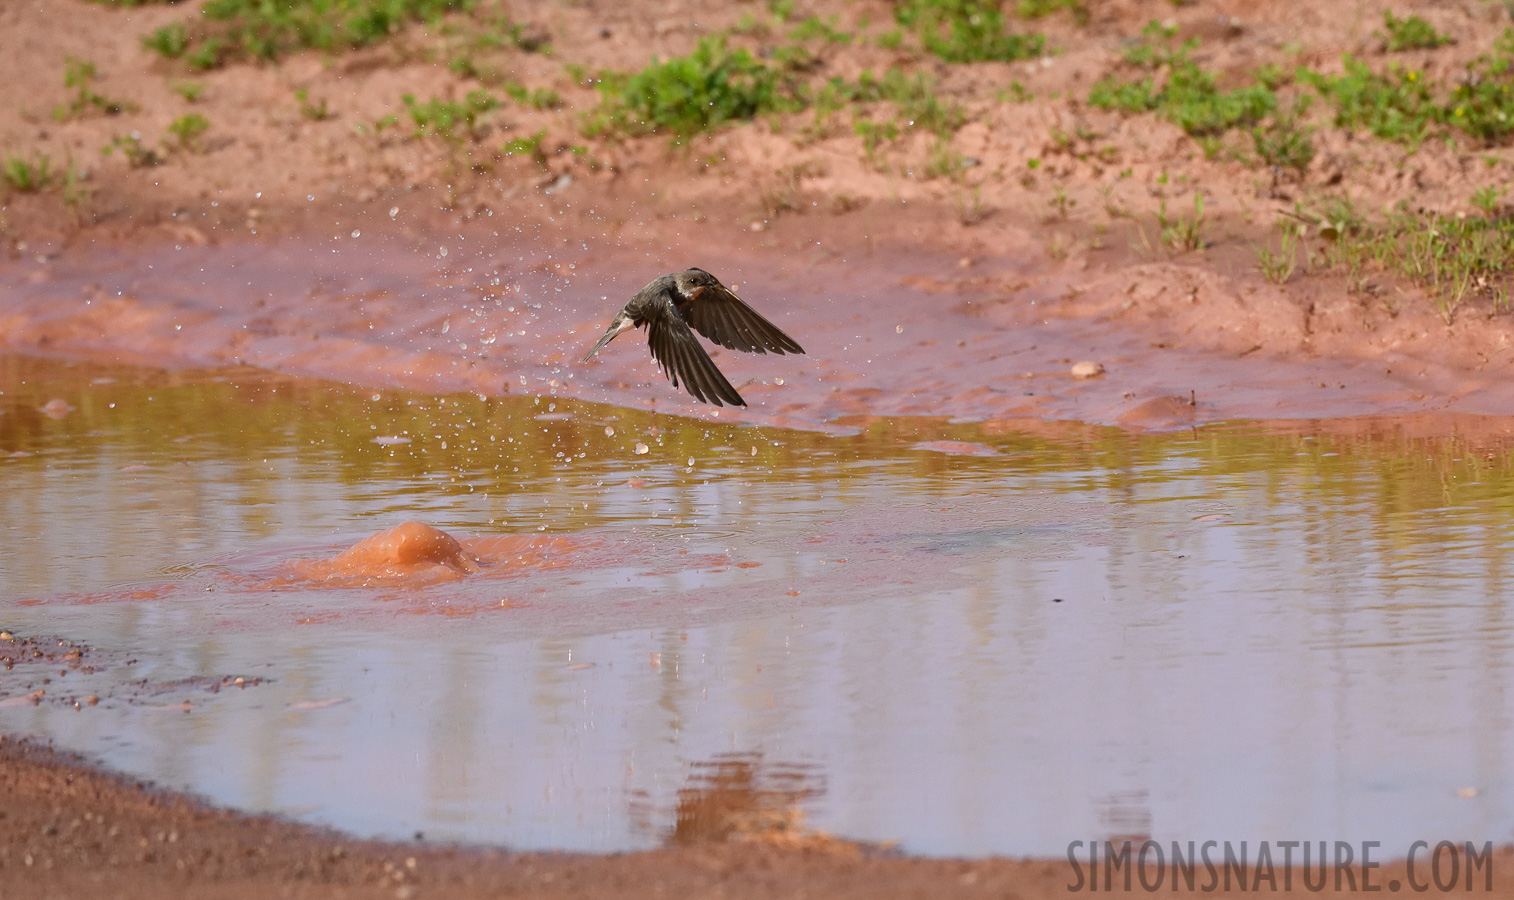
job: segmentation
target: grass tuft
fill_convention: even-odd
[[[905,0],[894,7],[895,19],[901,26],[915,30],[926,50],[947,62],[958,63],[997,61],[1007,62],[1037,57],[1045,51],[1045,38],[1038,34],[1017,34],[1007,31],[1004,16],[997,3],[990,0]]]
[[[1450,38],[1438,32],[1424,19],[1414,14],[1402,19],[1395,17],[1391,11],[1384,11],[1384,22],[1387,30],[1386,41],[1387,50],[1392,52],[1433,49],[1453,43]]]
[[[273,60],[289,52],[310,49],[332,52],[374,44],[411,22],[439,20],[445,13],[470,9],[475,0],[209,0],[190,24],[176,23],[161,27],[142,39],[145,46],[165,57],[184,60],[195,69],[210,69],[238,59]]]
[[[1254,84],[1226,91],[1219,88],[1214,75],[1201,69],[1189,56],[1198,42],[1175,43],[1176,31],[1153,21],[1143,31],[1143,40],[1125,52],[1125,63],[1151,72],[1138,80],[1123,81],[1112,74],[1100,80],[1090,91],[1089,102],[1096,107],[1133,112],[1155,112],[1176,124],[1191,136],[1200,137],[1221,135],[1233,128],[1253,126],[1273,112],[1277,104],[1276,94],[1264,84]],[[1166,77],[1160,89],[1156,86],[1163,69]]]
[[[722,36],[704,37],[691,54],[662,61],[654,59],[645,69],[629,76],[608,75],[598,83],[603,98],[600,108],[585,122],[585,131],[590,135],[617,132],[632,134],[668,133],[682,138],[771,112],[790,111],[804,108],[797,86],[789,83],[776,68],[765,64],[745,49],[730,49]]]
[[[35,153],[29,158],[18,155],[7,155],[0,165],[0,172],[6,184],[14,190],[24,193],[32,193],[42,191],[51,183],[53,176],[49,157],[45,154]]]

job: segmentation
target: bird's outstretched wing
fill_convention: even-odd
[[[652,354],[676,388],[681,380],[685,389],[699,400],[721,406],[723,402],[745,407],[746,403],[719,370],[685,323],[669,309],[667,315],[656,316],[649,321],[649,343]]]
[[[699,288],[680,311],[694,329],[716,343],[728,348],[748,352],[765,353],[770,352],[803,354],[803,350],[798,343],[746,304],[724,286],[713,285]]]

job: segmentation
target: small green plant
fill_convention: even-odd
[[[1085,0],[1017,0],[1015,7],[1016,14],[1023,19],[1038,19],[1062,10],[1068,10],[1077,24],[1086,24],[1089,19],[1089,12]]]
[[[1069,197],[1065,188],[1057,187],[1054,191],[1053,195],[1049,203],[1057,212],[1058,216],[1063,219],[1067,218],[1071,207],[1075,206],[1077,201]]]
[[[107,115],[115,115],[136,109],[135,105],[125,101],[111,99],[95,92],[91,85],[98,76],[97,68],[92,61],[71,57],[65,59],[64,86],[75,90],[75,96],[67,105],[55,108],[53,114],[55,120],[62,121],[82,115],[92,107]]]
[[[503,85],[504,92],[517,102],[540,110],[553,109],[562,105],[561,97],[556,91],[549,88],[528,89],[517,82],[508,82]]]
[[[210,127],[210,122],[206,117],[197,113],[190,113],[178,117],[168,126],[168,134],[172,136],[178,148],[185,151],[197,151],[201,149],[200,139]]]
[[[1312,86],[1335,106],[1334,124],[1339,128],[1364,129],[1381,138],[1416,146],[1423,140],[1440,115],[1433,93],[1422,72],[1392,64],[1385,74],[1373,73],[1366,64],[1347,55],[1343,60],[1344,74],[1333,77],[1307,70],[1300,70],[1301,80]]]
[[[0,170],[6,184],[17,192],[32,193],[44,190],[53,179],[49,157],[45,154],[35,153],[29,158],[18,155],[6,155]]]
[[[75,218],[76,223],[82,223],[85,208],[93,192],[91,188],[84,184],[85,174],[82,170],[74,168],[71,161],[64,168],[62,177],[61,198],[64,205]]]
[[[1173,218],[1168,217],[1165,199],[1161,201],[1157,218],[1162,242],[1176,250],[1189,251],[1201,249],[1206,245],[1202,235],[1204,220],[1204,206],[1202,193],[1194,193],[1194,212],[1192,216],[1180,216]]]
[[[1004,16],[997,3],[990,0],[905,0],[893,7],[896,20],[901,26],[915,30],[927,51],[948,62],[1013,61],[1041,56],[1045,48],[1044,36],[1036,34],[1015,34],[1007,31]]]
[[[791,41],[802,41],[819,39],[832,44],[850,44],[854,39],[853,35],[839,30],[836,26],[836,20],[834,16],[827,21],[823,21],[817,16],[811,16],[789,29],[788,36]]]
[[[187,102],[194,103],[198,101],[203,94],[205,87],[204,82],[190,81],[183,81],[172,84],[172,90],[180,96]]]
[[[1357,272],[1368,264],[1413,282],[1425,288],[1440,315],[1449,324],[1466,300],[1478,296],[1490,298],[1494,311],[1502,310],[1508,301],[1509,273],[1514,270],[1514,220],[1492,214],[1465,216],[1411,211],[1403,206],[1376,223],[1363,222],[1347,205],[1337,204],[1340,209],[1328,210],[1321,218],[1320,234],[1331,241],[1330,265],[1348,269],[1349,283],[1357,280]],[[1489,205],[1496,203],[1495,195],[1489,192],[1481,197]]]
[[[955,149],[949,138],[938,138],[932,146],[925,168],[926,178],[947,177],[955,178],[961,175],[964,169],[963,155]]]
[[[1479,189],[1474,193],[1471,199],[1472,204],[1486,215],[1491,217],[1498,208],[1502,197],[1506,193],[1507,188],[1489,185]]]
[[[602,106],[585,122],[585,131],[591,135],[609,132],[640,133],[667,133],[683,138],[733,122],[749,120],[766,113],[797,110],[804,106],[795,86],[786,82],[775,67],[768,66],[744,49],[730,50],[722,36],[704,37],[690,55],[662,61],[656,59],[643,70],[627,77],[605,78],[600,83]]]
[[[992,214],[992,210],[983,202],[980,188],[974,187],[970,195],[959,194],[953,199],[959,223],[966,227],[971,227],[984,221]]]
[[[190,40],[187,28],[183,23],[176,22],[158,28],[142,38],[142,43],[145,48],[169,59],[180,59],[190,48]]]
[[[164,160],[161,155],[142,143],[138,132],[130,135],[113,137],[110,143],[104,146],[101,151],[103,156],[109,156],[119,150],[131,168],[145,168],[162,164]]]
[[[312,121],[320,121],[330,118],[331,114],[327,102],[324,98],[313,104],[309,99],[309,92],[307,87],[300,87],[295,90],[295,98],[298,103],[301,116]]]
[[[281,0],[210,0],[201,7],[193,24],[171,23],[143,38],[146,47],[168,58],[182,58],[194,68],[210,69],[234,59],[273,60],[286,53],[304,48],[331,52],[369,45],[382,40],[409,22],[437,21],[444,13],[471,9],[473,0]]]
[[[1269,166],[1294,169],[1302,175],[1316,154],[1312,139],[1312,129],[1300,123],[1306,113],[1311,99],[1308,95],[1300,96],[1287,110],[1276,111],[1269,125],[1252,128],[1253,143],[1258,156]]]
[[[1438,32],[1424,19],[1414,14],[1402,19],[1395,17],[1391,11],[1384,11],[1384,22],[1387,30],[1386,41],[1387,49],[1391,52],[1414,50],[1435,49],[1453,42],[1450,38]]]
[[[1202,70],[1189,56],[1198,41],[1175,44],[1176,30],[1152,22],[1143,31],[1143,40],[1125,52],[1126,64],[1152,72],[1132,81],[1124,81],[1113,75],[1106,76],[1094,85],[1089,94],[1089,103],[1097,107],[1132,112],[1154,111],[1181,127],[1188,134],[1196,137],[1221,135],[1233,128],[1255,126],[1277,107],[1276,95],[1264,84],[1253,84],[1225,91],[1219,88],[1214,74]],[[1156,76],[1164,68],[1166,77],[1159,89]]]
[[[547,155],[543,143],[547,133],[545,128],[532,135],[513,139],[502,146],[501,155],[506,157],[515,156],[523,156],[531,158],[540,165],[545,166],[547,159]]]
[[[879,48],[892,50],[897,49],[901,46],[904,34],[901,29],[895,28],[886,31],[880,34],[874,41]]]
[[[1267,280],[1279,285],[1285,284],[1292,277],[1297,267],[1297,249],[1300,237],[1298,223],[1291,221],[1281,221],[1278,225],[1280,247],[1277,252],[1267,247],[1258,247],[1258,269]]]
[[[1012,80],[1008,88],[996,93],[996,99],[1001,102],[1024,103],[1034,99],[1034,94],[1028,90],[1017,80]]]
[[[882,145],[896,140],[899,133],[898,126],[892,121],[876,121],[868,119],[859,119],[853,122],[853,130],[863,141],[865,158],[876,167],[880,164],[876,153]]]
[[[476,139],[480,134],[479,120],[482,115],[500,106],[500,101],[487,91],[480,89],[468,93],[461,102],[435,98],[420,104],[412,94],[405,94],[401,98],[415,127],[411,136],[418,138],[433,136],[455,144],[465,139]]]

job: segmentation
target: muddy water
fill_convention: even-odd
[[[0,358],[0,625],[22,637],[53,636],[0,673],[0,732],[41,734],[126,771],[245,809],[272,810],[366,834],[603,851],[651,846],[706,827],[710,781],[746,785],[748,805],[850,838],[895,841],[914,854],[1064,854],[1067,842],[1128,833],[1180,839],[1376,839],[1393,848],[1421,838],[1509,839],[1513,826],[1510,575],[1514,558],[1510,456],[1501,443],[1394,439],[1392,421],[1339,426],[1343,436],[1280,434],[1232,424],[1149,437],[1089,427],[878,418],[840,435],[713,423],[559,399],[363,390],[239,370],[171,374]],[[412,519],[447,530],[482,563],[473,574],[331,573],[328,561],[367,536]]]

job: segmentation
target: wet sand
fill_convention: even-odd
[[[629,855],[513,854],[504,849],[434,847],[422,839],[404,843],[371,843],[266,817],[250,817],[215,809],[100,771],[77,758],[8,737],[0,742],[0,779],[6,798],[0,824],[0,880],[7,898],[42,898],[107,895],[120,898],[195,897],[409,898],[560,897],[827,897],[848,898],[965,897],[1064,898],[1077,880],[1067,861],[905,859],[879,848],[782,831],[753,835],[686,832],[686,842],[666,849]],[[1491,892],[1477,884],[1477,896],[1514,896],[1514,849],[1495,850]],[[1357,895],[1354,889],[1302,890],[1298,878],[1292,891],[1267,891],[1268,895]],[[1406,876],[1402,864],[1388,863],[1374,873],[1378,888]],[[715,795],[687,798],[691,822],[700,804]],[[1250,896],[1252,891],[1218,890],[1210,896]],[[1141,891],[1134,893],[1190,895],[1183,890]]]
[[[0,347],[33,354],[182,367],[242,365],[379,387],[585,399],[725,422],[829,431],[849,417],[929,415],[958,419],[1060,419],[1164,431],[1227,419],[1312,419],[1434,413],[1499,416],[1514,410],[1513,356],[1472,369],[1456,354],[1436,356],[1375,343],[1321,355],[1302,341],[1293,307],[1221,288],[1177,273],[1102,276],[1089,285],[1050,271],[1027,254],[1008,254],[964,270],[941,252],[873,249],[837,236],[809,256],[744,251],[688,240],[661,251],[621,240],[583,250],[474,225],[437,236],[390,229],[200,246],[149,244],[131,250],[77,247],[44,259],[0,264],[0,287],[8,298],[0,317]],[[743,297],[809,348],[806,356],[749,355],[715,348],[714,358],[750,403],[747,409],[705,407],[670,385],[650,358],[643,331],[624,336],[587,364],[580,360],[625,298],[667,268],[696,263],[739,287]],[[1072,367],[1087,360],[1104,367],[1095,378],[1076,377]]]

